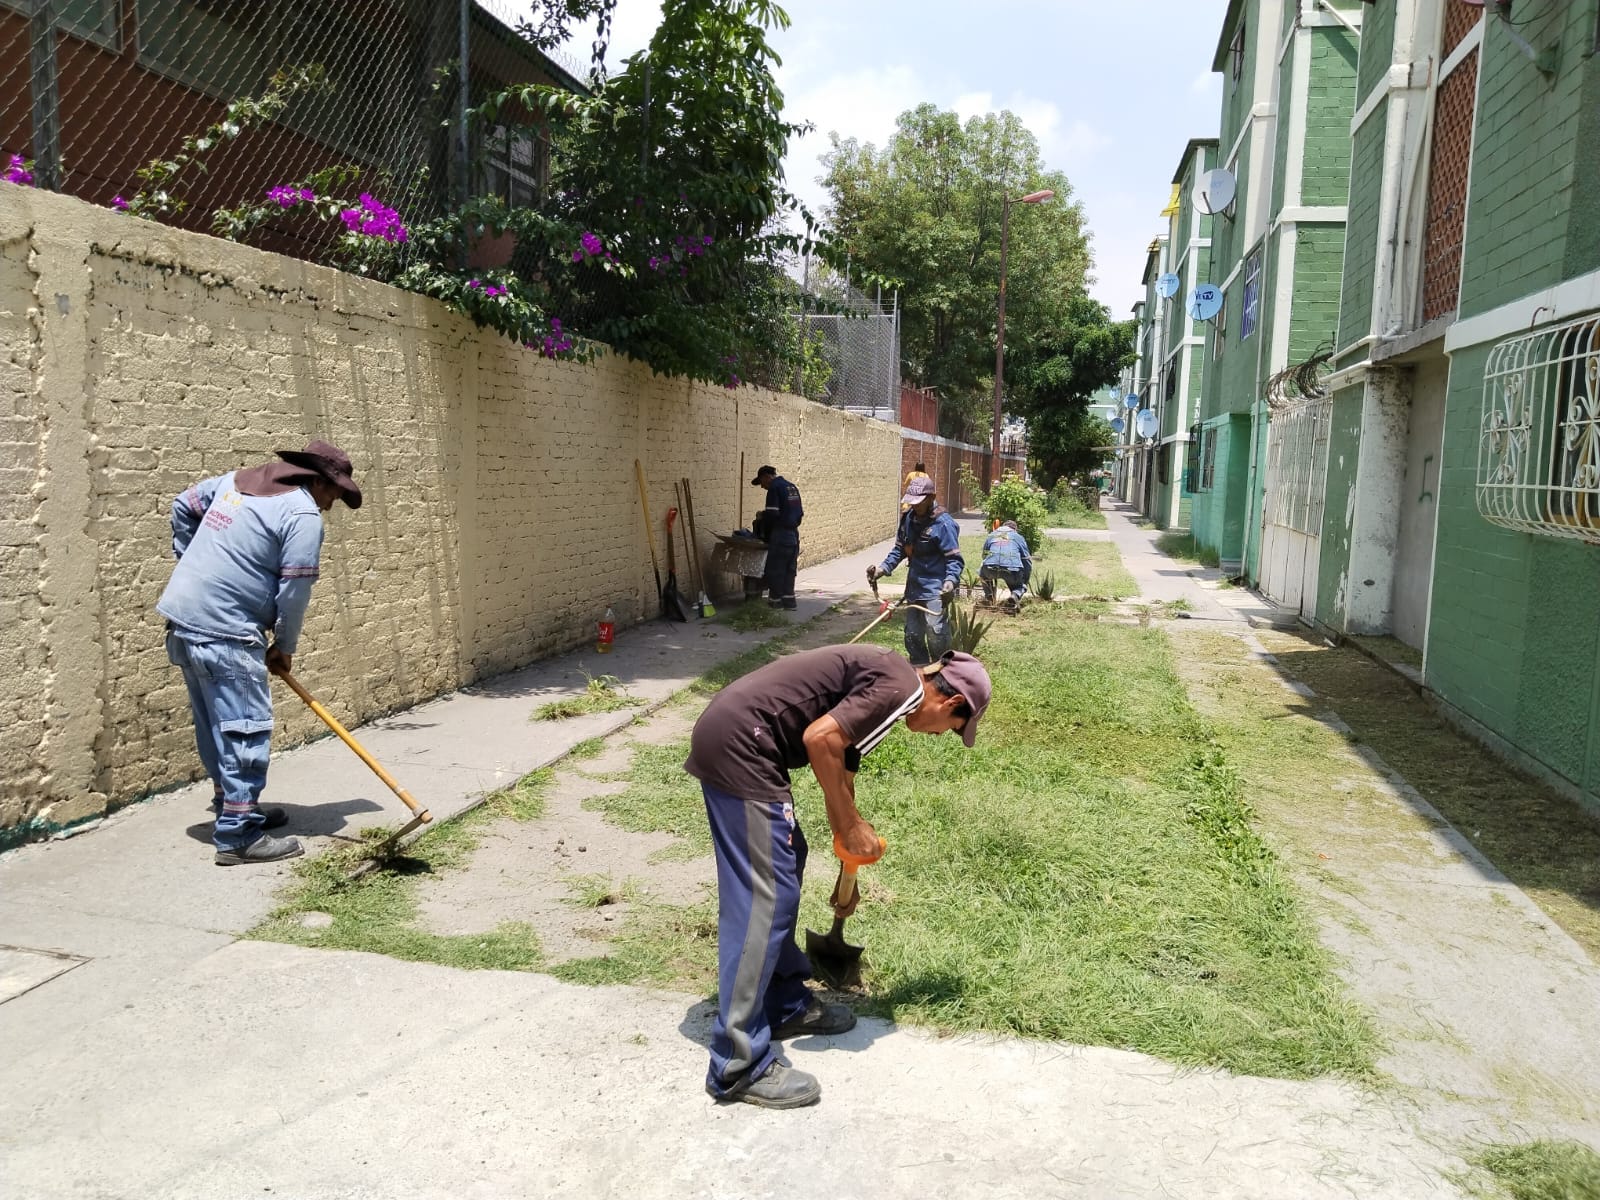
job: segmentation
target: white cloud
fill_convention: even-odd
[[[901,64],[836,74],[791,91],[783,71],[778,78],[785,93],[785,117],[795,123],[812,122],[815,132],[791,141],[784,165],[788,187],[814,212],[819,212],[827,193],[816,180],[825,170],[817,159],[830,148],[830,133],[882,146],[893,133],[898,115],[917,104],[926,92],[912,69]]]

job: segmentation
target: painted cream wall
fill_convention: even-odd
[[[613,355],[589,365],[545,361],[424,298],[338,272],[137,220],[53,194],[0,185],[0,654],[8,684],[0,695],[0,845],[80,821],[196,775],[184,688],[166,659],[154,604],[171,571],[169,500],[192,481],[265,459],[322,435],[350,452],[367,499],[358,513],[335,506],[296,671],[322,699],[354,724],[587,640],[608,603],[625,623],[653,615],[657,601],[634,478],[634,458],[643,461],[659,526],[680,476],[691,477],[703,553],[760,499],[747,479],[762,462],[774,463],[804,490],[803,563],[815,563],[881,539],[893,525],[901,431],[787,396],[745,388],[736,392],[664,377]],[[279,705],[277,744],[292,744],[321,729],[309,712]]]

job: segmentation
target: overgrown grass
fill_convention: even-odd
[[[1600,1155],[1587,1145],[1571,1141],[1537,1141],[1528,1143],[1490,1146],[1471,1158],[1474,1163],[1489,1172],[1511,1200],[1600,1200]]]
[[[546,703],[533,712],[531,720],[558,720],[616,711],[641,705],[642,701],[628,694],[616,677],[609,675],[589,676],[584,691],[578,695]]]
[[[249,937],[318,948],[366,951],[412,961],[428,961],[463,969],[532,970],[541,965],[542,953],[536,932],[524,923],[507,922],[486,933],[454,936],[434,934],[417,927],[417,889],[423,878],[464,865],[488,824],[506,818],[529,822],[542,815],[551,772],[546,769],[529,774],[512,786],[491,794],[480,808],[457,818],[437,823],[388,865],[353,880],[347,877],[371,852],[370,845],[389,831],[372,831],[363,845],[299,860],[293,882],[273,912]],[[334,922],[326,928],[307,928],[300,919],[310,912],[328,913]]]
[[[1220,560],[1216,549],[1199,545],[1191,531],[1174,531],[1163,532],[1156,539],[1154,545],[1158,551],[1176,560],[1195,563],[1206,567],[1217,568]]]
[[[719,619],[738,632],[752,632],[791,625],[782,610],[772,608],[765,599],[757,598],[747,600],[719,615]]]
[[[1255,832],[1237,773],[1207,725],[1186,703],[1160,632],[1081,622],[1062,606],[1040,606],[1001,627],[985,648],[997,691],[977,748],[967,752],[955,738],[930,739],[899,729],[866,760],[857,782],[862,810],[891,844],[887,858],[863,874],[864,903],[849,927],[851,939],[867,946],[864,1009],[950,1031],[984,1031],[1139,1049],[1176,1062],[1298,1078],[1331,1072],[1362,1076],[1372,1068],[1376,1039],[1362,1012],[1349,1003],[1274,856]],[[672,963],[683,986],[715,990],[713,911],[659,908],[623,932],[606,957],[572,965],[562,977],[598,982],[661,981]],[[638,746],[625,792],[589,802],[628,829],[672,829],[699,855],[710,851],[699,785],[680,770],[687,746]],[[814,850],[801,925],[826,929],[827,830],[820,793],[809,772],[795,773],[795,800]],[[885,626],[878,641],[897,646],[899,630]]]
[[[1109,528],[1103,512],[1091,509],[1069,497],[1066,501],[1049,504],[1049,514],[1044,523],[1045,528],[1055,528],[1097,530]]]
[[[1137,584],[1126,569],[1114,545],[1107,542],[1070,541],[1046,538],[1033,553],[1035,579],[1047,572],[1055,578],[1055,596],[1096,596],[1114,599],[1137,595]],[[969,535],[961,539],[962,554],[968,566],[975,570],[982,565],[983,535]]]

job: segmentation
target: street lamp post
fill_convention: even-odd
[[[1000,251],[1000,275],[998,300],[996,364],[995,371],[991,457],[991,479],[997,481],[1001,474],[1001,441],[1007,260],[1009,225],[1009,207],[1014,202],[1036,204],[1054,197],[1054,191],[1047,189],[1034,192],[1017,199],[1006,197],[1003,202],[1002,219],[1002,237]]]

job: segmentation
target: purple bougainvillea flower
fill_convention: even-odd
[[[34,174],[27,169],[26,162],[20,154],[12,154],[9,158],[4,176],[5,180],[11,183],[30,187],[34,181]]]
[[[592,232],[585,232],[580,239],[584,251],[591,256],[600,255],[605,248],[602,239]]]
[[[127,211],[129,206],[128,201],[120,195],[115,195],[111,202],[113,207],[120,211]]]
[[[572,252],[572,262],[577,263],[583,261],[583,251],[579,249]]]

